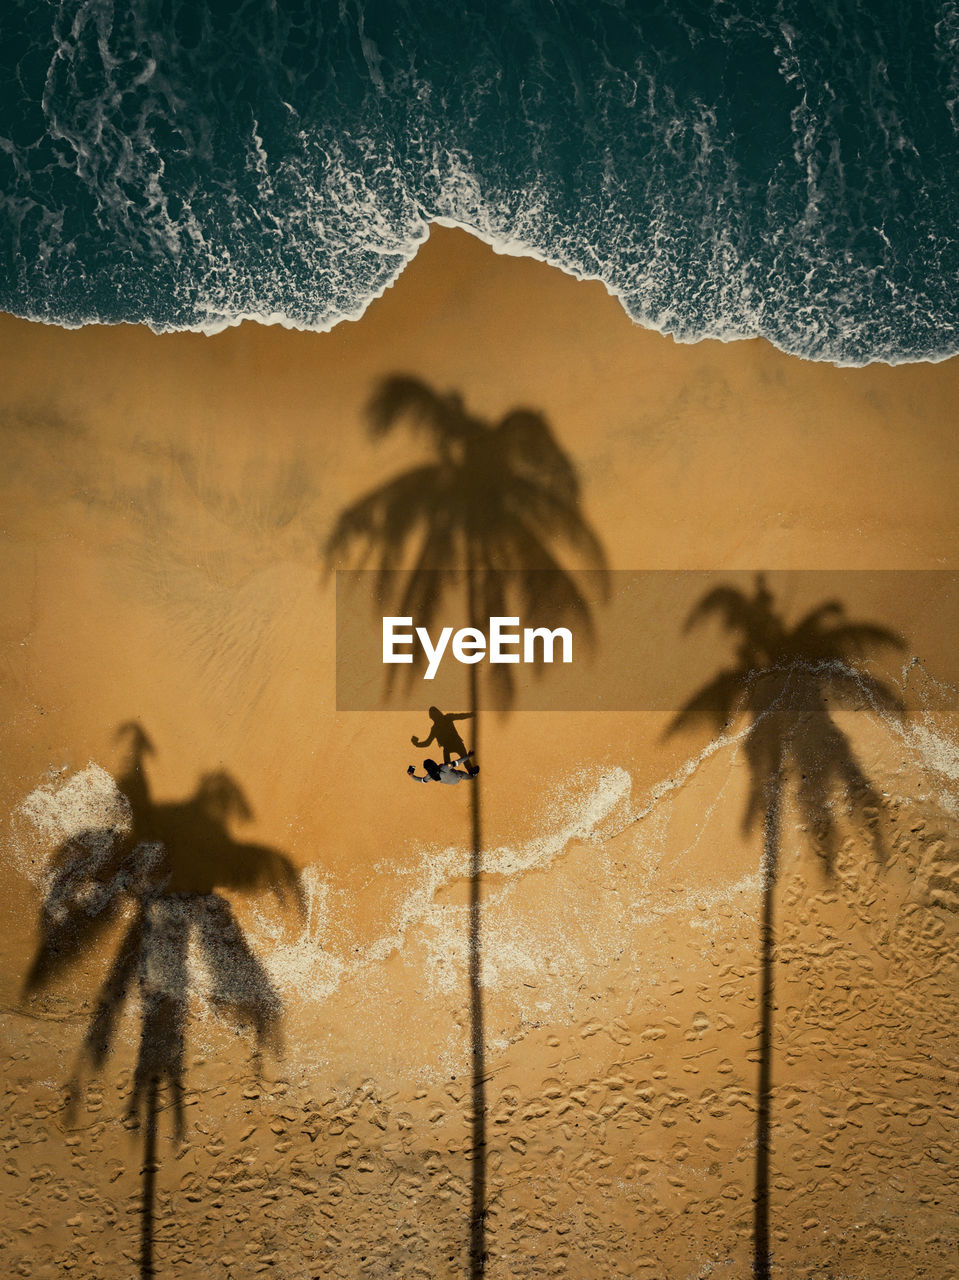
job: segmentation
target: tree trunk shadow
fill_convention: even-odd
[[[485,1026],[482,991],[481,897],[482,847],[480,778],[475,778],[471,785],[470,799],[471,817],[471,852],[469,918],[469,964],[472,1112],[472,1142],[470,1229],[470,1280],[482,1280],[486,1269],[487,1117],[485,1048]],[[470,699],[473,716],[473,751],[479,754],[479,716],[476,666],[470,666]]]
[[[140,1280],[155,1280],[154,1246],[156,1175],[158,1170],[157,1151],[158,1090],[159,1086],[158,1078],[154,1073],[149,1081],[144,1136],[143,1180],[141,1206],[141,1249]]]
[[[760,931],[759,1071],[757,1085],[756,1149],[754,1187],[753,1280],[769,1280],[771,1260],[770,1239],[770,1187],[773,1035],[775,939],[774,932],[774,897],[777,878],[782,795],[781,785],[777,779],[764,816],[764,830],[762,872],[762,901]]]

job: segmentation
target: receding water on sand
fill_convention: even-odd
[[[483,857],[483,986],[501,1024],[489,1047],[503,1049],[533,1024],[567,1025],[583,1015],[583,975],[604,972],[627,955],[635,958],[637,982],[650,977],[649,938],[684,937],[684,945],[713,946],[731,911],[744,930],[754,922],[760,884],[758,857],[747,845],[738,863],[710,855],[734,839],[742,788],[742,731],[721,735],[658,781],[638,786],[623,767],[587,770],[550,784],[530,805],[536,836],[519,845],[490,848]],[[266,900],[238,901],[252,948],[262,958],[287,1010],[287,1068],[307,1083],[322,1061],[324,1074],[341,1070],[335,1038],[321,1029],[361,995],[368,1006],[404,1004],[413,1026],[441,1027],[466,988],[468,847],[463,843],[425,849],[400,836],[395,857],[384,856],[371,870],[364,893],[390,897],[381,931],[359,945],[350,939],[343,917],[357,909],[356,898],[316,865],[303,871],[305,912],[300,923]],[[52,774],[20,803],[6,857],[41,888],[46,883],[41,851],[93,827],[122,833],[129,828],[128,805],[107,770],[94,763],[68,776]],[[905,806],[921,806],[930,795],[950,814],[959,780],[959,750],[955,740],[921,719],[905,727],[890,715],[857,713],[848,717],[853,730],[865,735],[872,755],[889,758],[906,753],[886,779],[885,794]],[[463,1069],[467,1047],[455,1034],[439,1059],[429,1033],[390,1046],[385,1060],[372,1043],[364,1073],[374,1080],[386,1064],[424,1079]],[[346,1054],[351,1065],[363,1056],[352,1043]],[[198,971],[193,990],[202,995],[205,981]],[[794,857],[802,857],[801,833],[797,832]],[[96,856],[109,857],[108,839]]]

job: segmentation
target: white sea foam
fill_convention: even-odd
[[[287,38],[289,14],[272,10],[254,50],[242,11],[184,43],[175,16],[151,27],[140,12],[80,1],[53,5],[49,23],[10,30],[11,60],[24,73],[11,88],[11,125],[0,143],[8,180],[3,198],[15,264],[3,305],[50,324],[144,322],[157,329],[213,333],[248,320],[320,332],[360,315],[400,274],[435,224],[463,228],[506,255],[537,258],[579,279],[599,279],[636,322],[685,342],[762,337],[799,356],[843,364],[948,359],[958,341],[954,302],[945,286],[955,264],[947,157],[957,122],[957,0],[939,0],[926,21],[906,33],[891,10],[867,26],[833,13],[827,25],[778,8],[734,4],[705,24],[676,13],[653,31],[641,16],[596,14],[566,39],[546,40],[522,5],[498,19],[469,18],[466,41],[443,47],[443,35],[404,7],[387,20],[353,6],[332,6],[328,39],[306,49]],[[722,52],[723,75],[703,74],[696,48],[708,30]],[[512,35],[538,44],[521,77],[502,55]],[[323,48],[354,48],[331,76]],[[903,198],[917,217],[901,218]]]
[[[255,951],[263,953],[267,969],[284,998],[293,1005],[322,1002],[334,993],[348,973],[349,966],[345,957],[334,954],[329,945],[333,892],[331,885],[314,866],[303,871],[301,881],[305,906],[304,919],[291,938],[289,929],[276,913],[254,905],[252,912],[251,940]]]
[[[415,869],[401,877],[413,884],[402,893],[385,930],[364,946],[351,945],[347,953],[335,954],[329,940],[334,890],[316,869],[307,869],[302,880],[307,904],[305,921],[291,940],[286,924],[256,907],[253,912],[254,947],[264,950],[267,966],[281,991],[296,1003],[327,1000],[340,985],[370,972],[408,945],[414,933],[421,942],[424,927],[432,939],[442,933],[448,942],[445,956],[435,958],[434,971],[440,986],[451,990],[466,962],[463,922],[467,908],[438,901],[444,891],[466,881],[470,875],[471,853],[465,845],[421,850]],[[485,876],[503,877],[507,882],[531,871],[547,869],[573,842],[598,839],[604,823],[629,796],[631,781],[627,771],[617,767],[590,777],[583,773],[553,791],[551,820],[544,832],[516,847],[500,846],[483,855]],[[390,863],[378,866],[379,874],[397,873]],[[494,890],[487,896],[487,909],[502,890]],[[448,982],[441,977],[444,970],[449,974]]]
[[[718,735],[666,776],[638,792],[630,772],[620,767],[580,771],[537,802],[534,837],[488,850],[483,856],[482,977],[488,997],[498,1003],[508,1026],[573,1016],[584,974],[605,972],[622,957],[642,954],[650,967],[650,941],[690,928],[718,937],[725,917],[754,915],[763,884],[760,863],[745,871],[717,862],[707,875],[688,883],[679,865],[703,841],[723,838],[728,809],[723,795],[740,769],[740,749],[749,727]],[[380,931],[363,943],[343,942],[343,924],[352,905],[318,867],[303,872],[305,919],[298,925],[261,900],[251,905],[245,939],[290,1014],[308,1015],[343,993],[386,991],[392,959],[397,956],[425,977],[424,998],[445,1007],[463,1000],[468,968],[470,850],[465,843],[421,849],[399,848],[375,870],[394,887],[395,902]],[[75,775],[45,779],[18,807],[8,857],[43,889],[43,854],[82,832],[129,830],[129,807],[109,773],[93,762]],[[949,812],[959,815],[959,742],[930,712],[905,722],[874,707],[858,714],[874,726],[883,726],[899,757],[909,766],[902,779],[920,778]],[[691,779],[706,769],[708,797],[692,828],[678,806]],[[202,997],[210,983],[193,948],[190,963],[192,988]],[[462,1049],[451,1030],[451,1062]],[[102,860],[110,848],[106,844],[91,855]]]
[[[12,816],[12,837],[7,847],[7,854],[20,873],[42,887],[46,886],[48,878],[48,857],[58,846],[84,833],[92,870],[108,857],[118,834],[128,834],[131,828],[131,813],[129,803],[119,790],[113,777],[99,765],[91,761],[84,769],[69,775],[52,771],[50,777],[31,791],[17,807]]]

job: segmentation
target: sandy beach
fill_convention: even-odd
[[[469,789],[410,786],[431,695],[416,710],[337,710],[335,587],[322,551],[343,508],[429,454],[415,433],[369,437],[365,407],[382,377],[409,374],[494,422],[519,405],[543,413],[580,479],[582,508],[613,572],[707,570],[751,593],[757,572],[821,571],[851,618],[901,634],[882,677],[900,681],[914,658],[906,718],[868,701],[810,721],[808,757],[836,787],[819,798],[835,823],[833,851],[802,802],[802,767],[790,772],[777,822],[769,1107],[769,1225],[774,1274],[829,1280],[946,1278],[956,1272],[959,898],[959,723],[939,682],[954,682],[951,630],[910,571],[958,572],[956,362],[847,369],[801,361],[758,341],[680,345],[635,325],[599,283],[577,281],[542,263],[498,255],[461,231],[435,228],[415,261],[362,318],[321,335],[246,324],[213,337],[124,326],[65,330],[1,316],[0,804],[3,869],[3,1190],[0,1243],[9,1275],[127,1280],[140,1267],[144,1164],[155,1163],[153,1244],[158,1277],[431,1277],[467,1276],[475,1104],[468,977]],[[488,1279],[743,1280],[752,1266],[762,1010],[761,937],[770,817],[743,826],[757,772],[744,718],[669,728],[684,700],[742,657],[715,617],[674,641],[676,702],[653,709],[483,712],[479,757],[483,789],[482,934]],[[134,995],[122,1006],[102,1070],[77,1065],[131,908],[25,995],[56,852],[72,835],[118,822],[117,785],[145,787],[138,813],[172,824],[208,801],[231,838],[216,869],[178,863],[166,927],[180,929],[201,896],[225,902],[259,1006],[237,978],[240,1023],[276,998],[259,1058],[253,1032],[217,1008],[217,965],[191,934],[181,1138],[170,1088],[161,1093],[152,1162],[144,1156],[144,1127],[127,1116],[144,1013]],[[597,601],[594,665],[621,658],[622,635]],[[824,596],[810,583],[774,600],[790,627]],[[151,740],[131,766],[130,721]],[[848,570],[896,572],[853,585]],[[636,663],[658,662],[637,637]]]

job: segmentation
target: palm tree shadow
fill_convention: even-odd
[[[581,510],[579,476],[542,413],[516,407],[493,424],[470,413],[456,392],[442,394],[413,376],[392,374],[379,381],[366,409],[371,436],[381,438],[402,423],[428,443],[431,459],[399,474],[342,510],[323,549],[328,573],[343,560],[377,571],[377,598],[430,630],[453,589],[460,595],[469,626],[484,627],[489,617],[520,615],[535,627],[577,626],[577,635],[592,644],[594,635],[588,591],[557,557],[557,544],[592,572],[592,585],[606,596],[605,557],[599,540]],[[470,786],[470,873],[468,965],[472,1099],[471,1188],[469,1260],[472,1280],[484,1276],[487,1258],[487,1114],[481,930],[482,808],[481,777]],[[512,665],[498,664],[489,666],[490,696],[504,714],[516,697]],[[480,756],[480,674],[476,664],[468,666],[468,697],[474,755]],[[448,747],[436,733],[438,710],[430,708],[434,734],[445,752],[457,750],[462,741],[451,723]],[[408,687],[423,668],[416,662],[403,668]],[[387,695],[399,679],[397,666],[387,667]]]
[[[832,706],[868,706],[879,712],[902,716],[904,705],[891,687],[854,663],[872,650],[905,647],[903,637],[880,625],[846,621],[843,604],[832,599],[812,610],[789,629],[776,609],[763,575],[757,574],[752,596],[731,585],[708,591],[687,618],[686,631],[711,614],[718,615],[727,631],[738,637],[735,665],[722,671],[687,702],[667,728],[667,735],[702,722],[724,732],[739,717],[745,717],[744,750],[749,772],[749,790],[743,832],[762,828],[760,949],[759,1056],[754,1194],[753,1280],[770,1280],[770,1185],[775,939],[774,900],[778,874],[783,806],[790,792],[828,877],[834,874],[839,829],[831,808],[834,797],[844,797],[851,815],[858,814],[868,832],[874,856],[881,864],[887,857],[877,815],[881,798],[859,762],[849,740],[833,719]]]
[[[109,927],[124,919],[125,929],[100,989],[69,1087],[69,1112],[75,1114],[83,1069],[102,1070],[117,1039],[120,1018],[134,994],[139,998],[140,1036],[127,1114],[144,1129],[144,1153],[141,1216],[141,1280],[154,1276],[154,1212],[158,1124],[161,1101],[171,1111],[174,1136],[182,1142],[185,1132],[183,1104],[188,1006],[194,983],[188,962],[192,945],[207,971],[208,999],[218,1013],[253,1034],[257,1065],[264,1050],[279,1053],[282,1003],[265,970],[250,948],[229,903],[218,890],[273,890],[280,902],[304,909],[299,874],[285,854],[270,847],[236,841],[229,831],[229,822],[253,817],[240,786],[224,771],[202,775],[194,794],[184,802],[160,803],[152,800],[145,765],[154,748],[138,723],[127,723],[118,732],[125,745],[125,759],[117,784],[119,795],[115,824],[81,831],[54,851],[39,924],[40,942],[24,985],[24,996],[40,991],[77,964]]]

